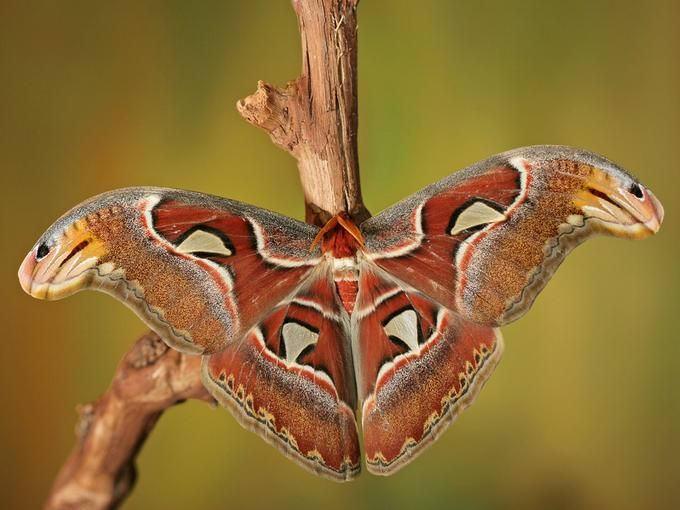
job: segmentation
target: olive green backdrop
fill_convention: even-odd
[[[193,401],[167,411],[139,457],[140,482],[124,508],[390,508],[523,509],[601,508],[680,508],[680,382],[678,225],[680,108],[680,3],[673,1],[394,1],[362,0],[359,10],[360,150],[364,197],[374,213],[452,171],[509,148],[538,143],[574,144],[603,153],[632,171],[659,196],[666,209],[666,222],[658,236],[639,243],[604,238],[591,241],[570,256],[525,319],[504,329],[507,349],[503,361],[475,404],[418,460],[389,479],[364,474],[352,484],[336,484],[309,475],[253,434],[242,429],[227,411]],[[73,442],[74,405],[94,399],[107,387],[117,361],[144,327],[124,306],[103,295],[87,292],[54,304],[32,300],[21,291],[15,275],[22,257],[46,227],[64,211],[92,194],[123,186],[158,185],[199,190],[242,200],[298,217],[304,212],[294,161],[236,114],[234,102],[254,91],[258,78],[281,84],[299,74],[299,42],[295,17],[287,1],[247,1],[0,2],[0,171],[2,175],[2,315],[6,333],[1,340],[0,507],[37,508]]]

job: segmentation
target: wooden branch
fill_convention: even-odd
[[[170,348],[153,332],[148,332],[137,341],[124,357],[118,366],[111,386],[96,402],[79,407],[80,418],[76,427],[77,443],[55,480],[45,508],[50,509],[114,509],[130,491],[136,478],[134,460],[146,438],[165,409],[190,398],[215,402],[200,381],[200,357],[182,354]]]
[[[302,42],[303,66],[302,75],[282,89],[260,82],[254,94],[238,102],[237,109],[246,120],[268,132],[275,144],[291,153],[297,159],[300,178],[305,196],[307,221],[322,226],[334,213],[348,211],[358,223],[370,215],[363,204],[360,190],[357,145],[357,41],[356,0],[293,0]],[[77,443],[55,480],[45,507],[50,510],[81,509],[105,510],[117,507],[133,488],[136,477],[135,457],[165,409],[190,398],[214,402],[200,381],[200,358],[179,353],[167,347],[155,333],[149,332],[137,341],[118,366],[111,386],[97,401],[79,408],[80,419],[76,429]]]
[[[237,102],[237,109],[245,119],[268,133],[275,144],[296,157],[306,203],[306,220],[310,223],[322,225],[335,214],[346,210],[358,223],[370,216],[363,203],[360,190],[357,139],[357,26],[356,11],[358,0],[293,0],[302,40],[302,75],[279,89],[260,80],[255,93]]]

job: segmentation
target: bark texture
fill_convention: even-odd
[[[214,402],[200,381],[200,357],[182,354],[170,348],[153,332],[149,332],[137,340],[118,365],[111,386],[97,401],[78,407],[79,418],[76,428],[76,445],[57,476],[45,507],[49,509],[104,509],[115,508],[133,487],[136,477],[135,458],[146,438],[165,409],[191,398]]]
[[[259,81],[255,93],[237,102],[237,109],[246,120],[267,132],[274,143],[296,158],[306,203],[306,220],[321,226],[338,212],[347,211],[358,223],[370,216],[363,203],[360,190],[357,139],[357,21],[356,12],[358,0],[293,0],[301,36],[302,74],[282,88]]]
[[[305,199],[307,221],[321,226],[335,214],[345,210],[358,222],[370,216],[361,199],[357,147],[357,0],[292,0],[298,20],[302,50],[302,75],[281,88],[259,81],[256,92],[237,103],[238,110],[245,119],[266,131],[274,143],[296,157]],[[76,427],[76,445],[57,476],[45,505],[48,510],[82,509],[115,509],[132,490],[136,479],[135,457],[165,409],[189,399],[214,402],[200,381],[200,358],[179,353],[167,347],[155,333],[149,332],[140,338],[120,362],[110,387],[97,401],[78,407],[80,418]]]

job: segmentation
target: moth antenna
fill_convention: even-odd
[[[359,228],[349,216],[347,213],[341,213],[336,216],[338,222],[358,243],[362,248],[365,247],[365,241],[364,237]]]
[[[334,216],[320,229],[310,246],[310,252],[313,251],[317,244],[320,244],[323,239],[324,235],[333,229],[338,223],[338,216]]]

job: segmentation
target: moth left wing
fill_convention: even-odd
[[[57,299],[87,288],[108,292],[130,307],[173,348],[193,354],[216,352],[239,339],[273,307],[290,294],[321,260],[319,249],[310,250],[317,228],[272,212],[235,201],[192,192],[160,188],[128,188],[99,195],[77,206],[52,225],[28,254],[18,274],[25,291],[38,298]]]
[[[159,188],[131,188],[106,193],[77,206],[48,229],[25,259],[19,272],[23,288],[36,297],[56,299],[86,288],[105,291],[127,304],[172,347],[193,354],[204,354],[203,379],[208,389],[244,426],[254,430],[309,469],[336,479],[349,479],[359,471],[359,450],[354,413],[356,398],[347,332],[349,320],[334,294],[329,266],[311,245],[319,228],[246,204],[197,193]]]
[[[333,285],[331,267],[323,263],[285,300],[280,303],[246,334],[241,341],[230,344],[221,352],[203,358],[203,383],[219,401],[230,410],[243,426],[256,432],[304,467],[318,474],[337,480],[347,480],[357,475],[360,469],[359,443],[354,413],[356,398],[353,367],[348,334],[349,318],[338,301]]]
[[[352,326],[358,390],[362,401],[362,425],[366,460],[369,471],[387,475],[404,466],[440,435],[446,428],[474,399],[500,359],[503,347],[499,330],[471,322],[434,301],[426,295],[399,281],[375,265],[367,263],[362,267]]]
[[[591,152],[560,146],[537,146],[517,149],[495,156],[454,174],[428,187],[361,224],[367,258],[398,278],[473,322],[494,326],[505,324],[523,315],[571,249],[593,234],[601,233],[630,238],[643,238],[657,231],[663,217],[663,208],[653,194],[625,171],[608,160]]]

